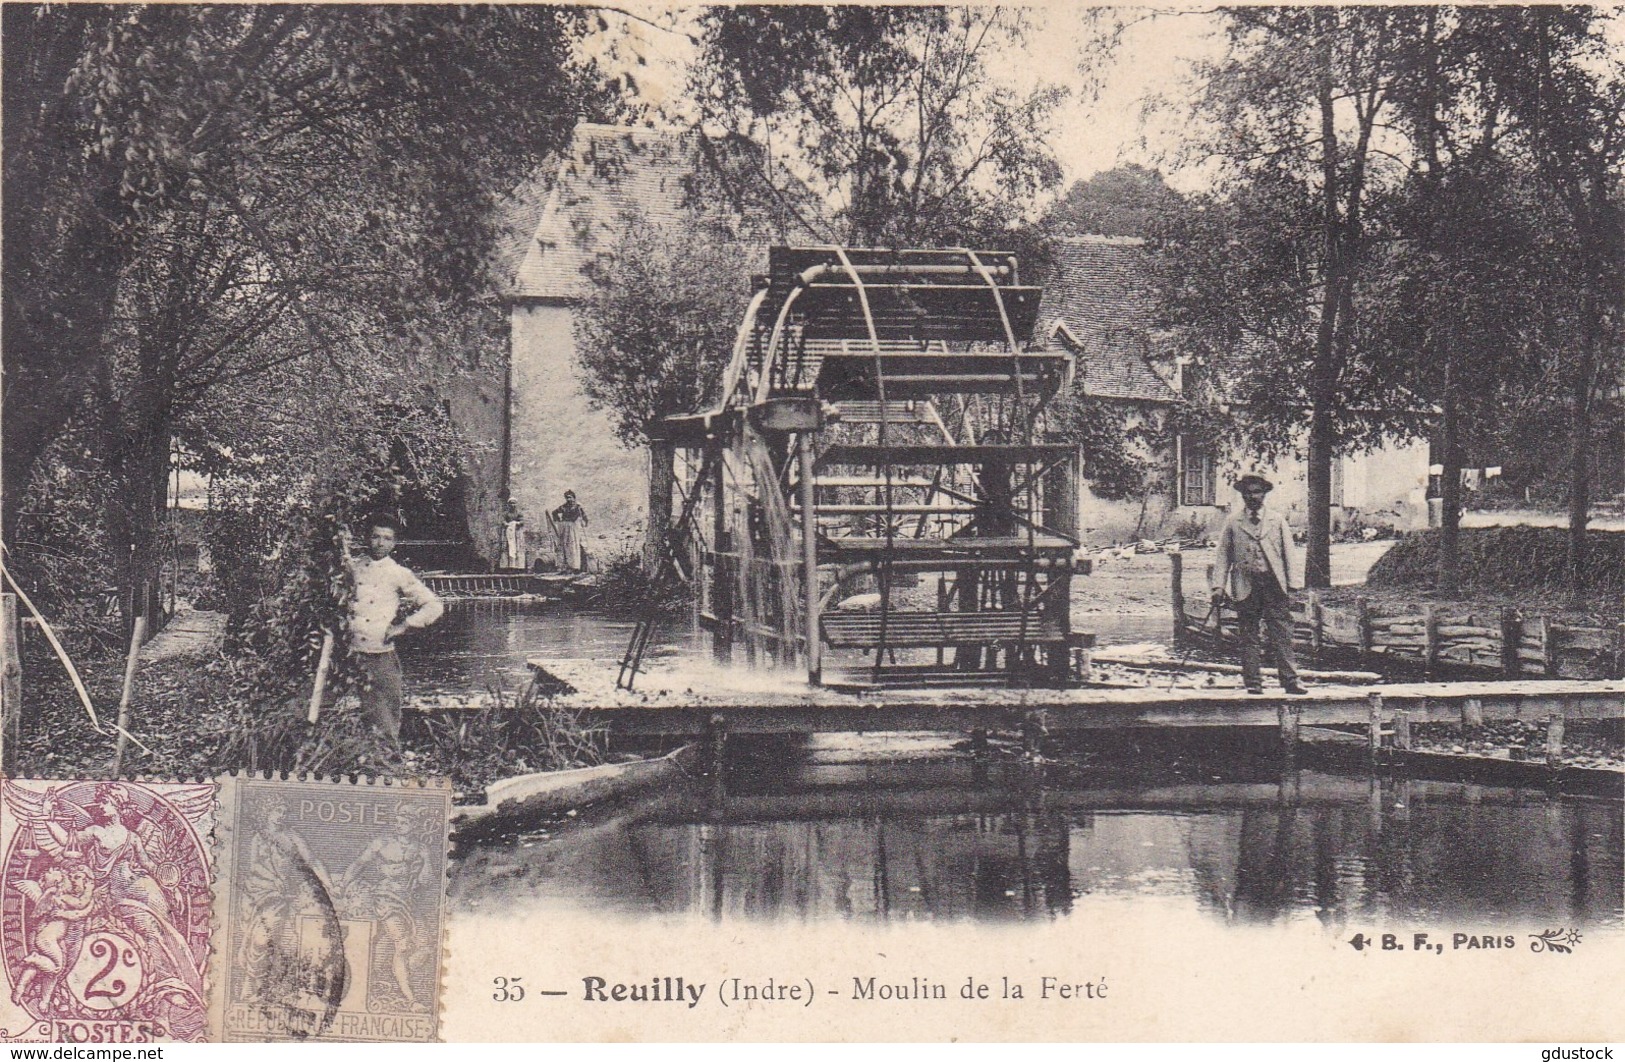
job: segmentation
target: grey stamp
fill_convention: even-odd
[[[437,1037],[442,959],[449,789],[427,785],[381,785],[233,778],[223,786],[215,953],[216,971],[211,1009],[212,1030],[221,1041],[312,1040],[428,1043]]]

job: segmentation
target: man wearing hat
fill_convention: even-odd
[[[1262,694],[1259,635],[1261,622],[1277,659],[1279,679],[1286,694],[1299,695],[1306,693],[1298,679],[1292,640],[1293,626],[1288,600],[1294,585],[1292,537],[1285,518],[1263,507],[1265,497],[1275,485],[1261,475],[1247,474],[1234,483],[1244,502],[1243,509],[1228,516],[1221,533],[1213,573],[1212,593],[1216,608],[1227,602],[1236,610],[1240,625],[1243,677],[1248,694]]]

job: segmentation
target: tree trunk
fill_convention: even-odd
[[[650,463],[649,482],[648,518],[644,548],[644,570],[651,578],[659,575],[664,561],[666,536],[671,530],[673,510],[672,499],[675,482],[674,449],[669,442],[654,441],[649,444]]]
[[[158,583],[162,562],[160,542],[163,515],[168,496],[170,442],[166,419],[155,413],[139,418],[126,432],[114,434],[112,467],[115,496],[108,500],[107,523],[124,616],[124,630],[131,630],[136,616],[148,613],[147,600]]]
[[[21,505],[37,460],[60,434],[96,380],[96,363],[104,357],[103,336],[113,312],[117,281],[130,247],[121,225],[129,215],[118,195],[120,170],[108,163],[84,160],[78,143],[71,140],[76,99],[62,89],[80,60],[83,43],[118,13],[88,5],[65,6],[45,14],[14,5],[3,12],[7,51],[3,86],[9,115],[34,117],[5,124],[4,274],[6,279],[3,338],[6,366],[3,418],[3,502],[0,506],[0,527],[7,542],[14,538]]]
[[[1307,543],[1304,585],[1309,588],[1329,588],[1330,504],[1331,464],[1336,441],[1335,398],[1337,383],[1337,319],[1343,297],[1347,271],[1343,250],[1339,202],[1338,145],[1332,82],[1331,31],[1325,10],[1316,12],[1317,28],[1322,36],[1316,51],[1319,68],[1317,94],[1322,130],[1321,247],[1323,286],[1310,391],[1311,402],[1307,465]]]
[[[1589,515],[1592,402],[1598,339],[1597,309],[1593,299],[1586,298],[1582,310],[1582,352],[1571,383],[1571,416],[1569,446],[1569,501],[1567,574],[1569,587],[1576,591],[1584,589],[1588,543],[1587,526]]]
[[[1325,588],[1331,586],[1329,557],[1330,528],[1331,462],[1333,458],[1335,436],[1331,410],[1318,406],[1312,411],[1307,460],[1307,540],[1305,570],[1305,586],[1309,588]]]
[[[1440,488],[1440,550],[1436,575],[1436,588],[1444,592],[1454,592],[1459,584],[1459,539],[1461,496],[1460,471],[1461,467],[1458,402],[1452,377],[1451,366],[1446,364],[1443,401],[1440,462],[1442,469]]]

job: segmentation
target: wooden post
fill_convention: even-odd
[[[1368,750],[1373,757],[1377,756],[1380,752],[1382,744],[1382,731],[1381,727],[1383,706],[1383,698],[1380,692],[1374,691],[1368,694]]]
[[[1324,606],[1317,590],[1310,590],[1308,594],[1308,606],[1311,625],[1311,637],[1312,657],[1319,665],[1324,649]]]
[[[1278,707],[1278,716],[1280,731],[1280,739],[1283,750],[1289,752],[1295,751],[1299,739],[1300,717],[1300,709],[1294,704],[1283,704]]]
[[[4,722],[3,734],[0,734],[0,743],[15,743],[20,740],[23,720],[22,697],[22,669],[18,601],[15,594],[0,594],[0,716]]]
[[[1541,616],[1536,619],[1543,668],[1547,677],[1554,678],[1558,676],[1558,667],[1555,631],[1556,625],[1550,616]]]
[[[1438,669],[1439,649],[1438,618],[1436,606],[1431,603],[1426,603],[1423,610],[1425,643],[1424,650],[1424,672],[1430,679]]]
[[[1409,752],[1412,747],[1412,736],[1410,715],[1408,710],[1401,709],[1396,712],[1394,718],[1394,741],[1396,749]]]
[[[316,724],[319,717],[334,646],[334,634],[330,631],[324,631],[311,697],[307,713],[307,723]]]
[[[734,599],[734,574],[727,554],[732,547],[728,518],[725,460],[720,441],[707,440],[707,446],[714,448],[712,492],[714,505],[713,522],[713,582],[712,607],[716,622],[713,638],[713,654],[718,663],[731,664],[734,627],[733,605]]]
[[[1068,636],[1060,642],[1044,647],[1045,664],[1048,680],[1058,686],[1068,684],[1071,664],[1071,604],[1072,566],[1070,561],[1059,569],[1051,569],[1046,577],[1044,614],[1045,620]],[[1044,507],[1046,524],[1072,539],[1081,541],[1079,530],[1079,482],[1082,468],[1081,447],[1075,447],[1069,460],[1062,462],[1044,479]]]
[[[136,616],[132,630],[131,641],[127,657],[117,719],[119,733],[117,737],[111,773],[116,777],[120,774],[122,763],[128,740],[127,734],[131,721],[131,704],[140,648],[144,642],[148,616],[144,613]]]
[[[821,644],[819,618],[819,591],[817,571],[817,523],[816,519],[813,434],[807,430],[797,435],[802,519],[802,561],[804,584],[805,635],[806,641],[805,655],[809,683],[816,686],[821,684]]]
[[[1045,713],[1041,710],[1030,710],[1024,714],[1022,726],[1023,750],[1028,757],[1035,758],[1040,754],[1042,739],[1047,730]]]
[[[1482,701],[1478,698],[1467,698],[1462,701],[1461,708],[1463,739],[1463,744],[1477,740],[1483,724]]]
[[[728,729],[726,716],[716,712],[709,719],[708,729],[712,798],[719,802],[726,798],[725,765]]]
[[[1362,596],[1355,599],[1357,616],[1358,634],[1363,665],[1368,667],[1372,666],[1371,659],[1373,648],[1373,632],[1368,600]]]
[[[1186,622],[1184,612],[1185,605],[1183,590],[1183,554],[1176,552],[1168,554],[1171,564],[1171,604],[1172,608],[1174,645],[1179,648],[1185,640],[1185,630]]]
[[[1557,770],[1563,768],[1562,757],[1565,723],[1562,712],[1554,712],[1548,715],[1546,738],[1546,763],[1549,769]]]
[[[1625,623],[1620,623],[1617,628],[1615,634],[1615,660],[1613,674],[1615,678],[1625,677]]]
[[[1512,606],[1503,606],[1500,613],[1502,646],[1501,650],[1503,674],[1509,678],[1516,678],[1521,672],[1521,662],[1519,651],[1522,638],[1522,621],[1517,609]]]

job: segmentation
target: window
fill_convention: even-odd
[[[1179,504],[1187,506],[1210,506],[1215,504],[1214,493],[1214,458],[1210,448],[1185,436],[1181,436],[1178,441],[1178,460]]]

